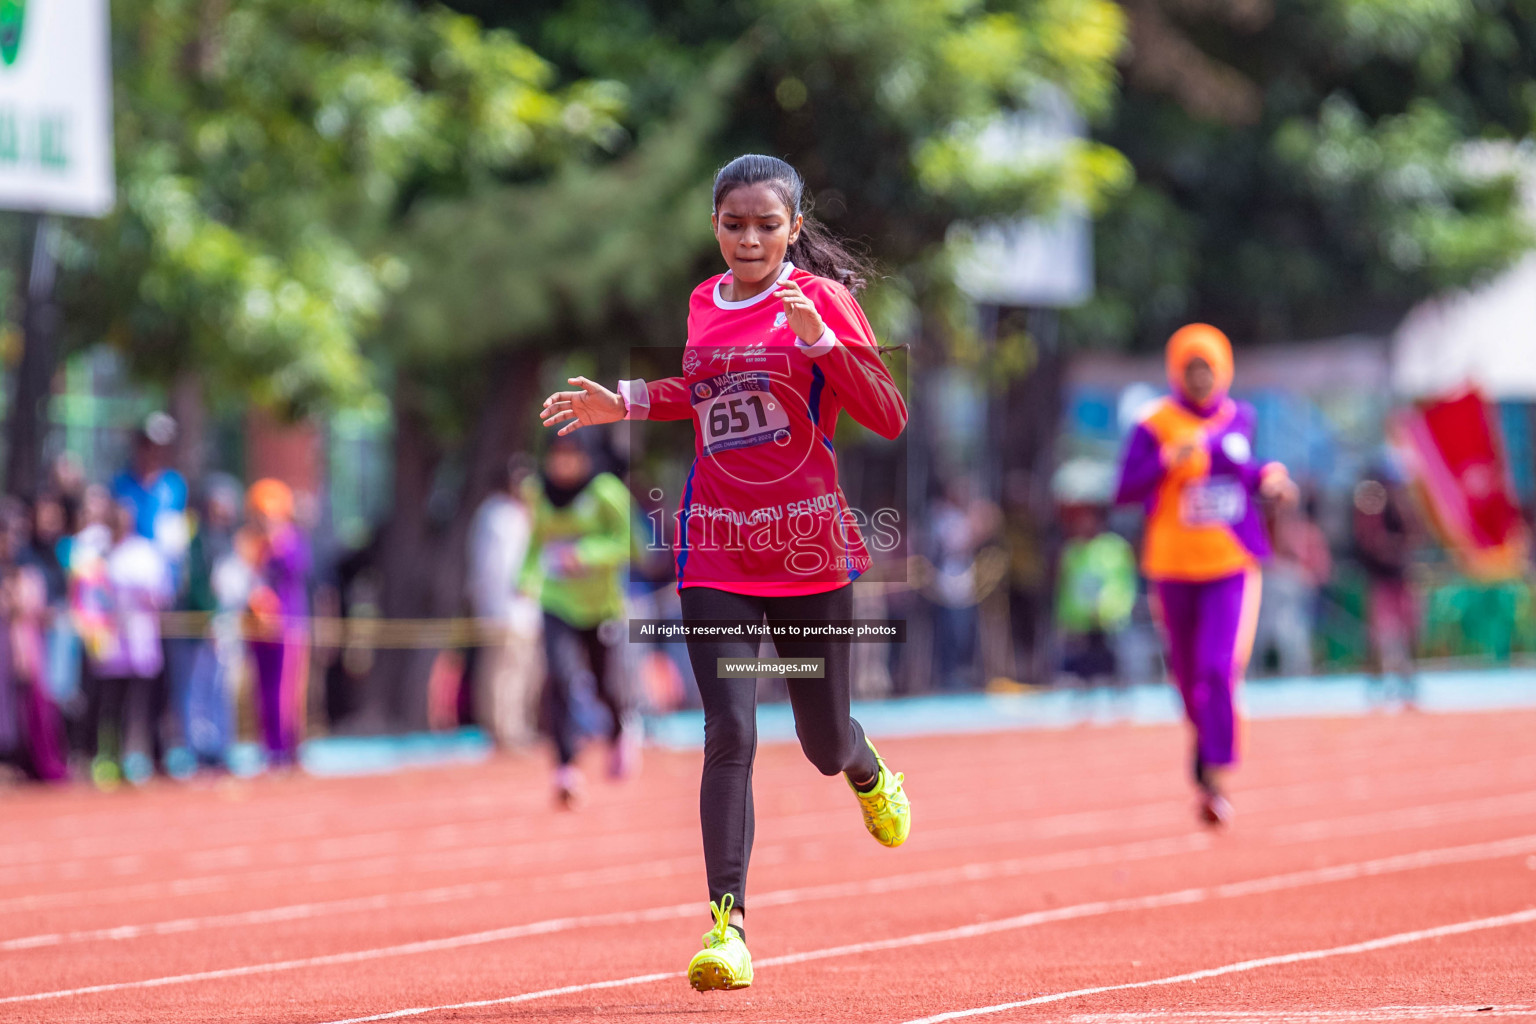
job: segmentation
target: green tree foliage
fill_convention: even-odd
[[[472,18],[437,7],[424,11],[399,0],[119,0],[112,5],[119,204],[110,218],[71,225],[66,319],[77,342],[113,338],[142,372],[159,375],[192,365],[211,386],[294,412],[368,395],[375,384],[362,348],[409,272],[393,243],[392,226],[420,198],[542,171],[575,154],[615,142],[620,96],[613,87],[581,82],[556,89],[554,69],[505,31],[484,31]]]
[[[1110,208],[1097,227],[1099,296],[1068,319],[1069,336],[1086,345],[1159,344],[1178,322],[1211,319],[1241,338],[1286,339],[1390,328],[1410,304],[1436,291],[1472,284],[1506,265],[1532,243],[1508,160],[1489,159],[1500,141],[1526,137],[1536,112],[1536,5],[1527,0],[1257,0],[1215,6],[1172,0],[1126,0],[1132,26],[1124,96],[1097,136],[1126,154],[1136,167],[1137,185]]]
[[[586,370],[610,378],[632,346],[682,343],[688,292],[720,263],[709,225],[711,178],[720,163],[746,150],[782,154],[802,169],[813,192],[816,213],[837,231],[865,242],[887,275],[868,302],[886,341],[945,306],[944,241],[954,217],[1041,204],[1073,191],[1089,201],[1127,177],[1125,163],[1102,145],[1086,145],[1024,175],[981,173],[969,160],[981,128],[999,114],[1027,105],[1043,83],[1068,91],[1085,109],[1102,110],[1112,95],[1114,58],[1123,39],[1120,11],[1110,0],[726,0],[527,0],[514,4],[459,0],[458,8],[510,29],[558,67],[562,81],[598,80],[618,83],[630,100],[622,123],[629,140],[614,157],[421,202],[403,219],[392,240],[408,261],[409,283],[394,300],[378,334],[379,350],[396,366],[396,513],[384,537],[387,612],[396,615],[446,614],[457,609],[467,519],[512,450],[530,440],[542,360],[588,359]],[[405,507],[427,489],[446,495],[434,525]],[[419,663],[386,670],[403,694],[424,675]]]
[[[708,226],[710,176],[720,163],[743,151],[784,155],[806,175],[818,215],[840,233],[866,244],[886,275],[869,301],[887,337],[942,308],[952,293],[942,257],[946,234],[956,218],[1049,207],[1066,196],[1094,204],[1129,180],[1125,161],[1098,142],[1072,148],[1051,162],[1008,173],[975,158],[979,133],[1000,114],[1027,107],[1042,85],[1065,91],[1086,112],[1102,114],[1112,102],[1123,24],[1119,8],[1106,0],[885,0],[777,0],[721,3],[692,0],[534,0],[513,6],[462,0],[455,6],[508,24],[571,77],[620,81],[632,99],[627,124],[637,142],[614,165],[573,170],[560,180],[421,209],[410,227],[419,233],[422,268],[402,305],[400,342],[422,352],[443,336],[472,349],[531,343],[615,351],[648,337],[676,343],[687,290],[718,263]]]

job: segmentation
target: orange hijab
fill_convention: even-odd
[[[1234,362],[1230,341],[1223,332],[1208,324],[1194,323],[1182,327],[1169,338],[1166,351],[1166,366],[1170,384],[1176,393],[1184,395],[1184,377],[1187,366],[1195,358],[1203,359],[1212,369],[1215,381],[1214,391],[1208,404],[1215,405],[1225,397],[1231,386],[1234,374]]]
[[[282,481],[271,478],[263,478],[250,486],[247,501],[252,508],[273,522],[287,522],[292,519],[294,502],[291,489]]]

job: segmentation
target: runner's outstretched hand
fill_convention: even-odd
[[[582,390],[557,392],[545,399],[539,418],[546,427],[564,424],[556,433],[563,436],[581,427],[605,424],[622,420],[625,414],[624,402],[618,394],[584,377],[568,378],[568,383],[576,385]]]

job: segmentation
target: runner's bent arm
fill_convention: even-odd
[[[858,304],[844,287],[830,283],[817,289],[813,299],[830,335],[813,344],[800,343],[800,348],[813,358],[831,386],[840,404],[862,425],[887,439],[893,439],[901,433],[907,423],[907,408],[899,390],[879,355],[873,331]]]
[[[1114,500],[1118,504],[1132,504],[1146,501],[1157,489],[1162,482],[1166,472],[1161,446],[1146,424],[1138,424],[1133,430],[1121,467],[1121,472]]]
[[[1267,497],[1277,497],[1290,488],[1288,471],[1284,465],[1278,461],[1260,462],[1248,458],[1240,462],[1233,462],[1232,467],[1249,495],[1261,494]],[[1255,417],[1252,407],[1240,402],[1239,413],[1246,427],[1242,433],[1251,446],[1253,438],[1253,421]]]

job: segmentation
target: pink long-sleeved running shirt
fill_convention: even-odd
[[[730,303],[720,296],[725,274],[704,281],[691,296],[682,375],[654,381],[620,381],[631,419],[694,420],[696,457],[687,475],[677,520],[675,563],[679,587],[703,586],[757,596],[791,596],[824,592],[843,586],[868,569],[871,561],[860,526],[869,524],[861,512],[850,509],[838,482],[834,435],[839,414],[845,410],[860,424],[889,439],[898,436],[908,420],[905,402],[879,355],[869,322],[845,286],[785,264],[778,280],[793,279],[816,307],[828,330],[815,344],[807,345],[794,335],[773,287],[748,300]]]

